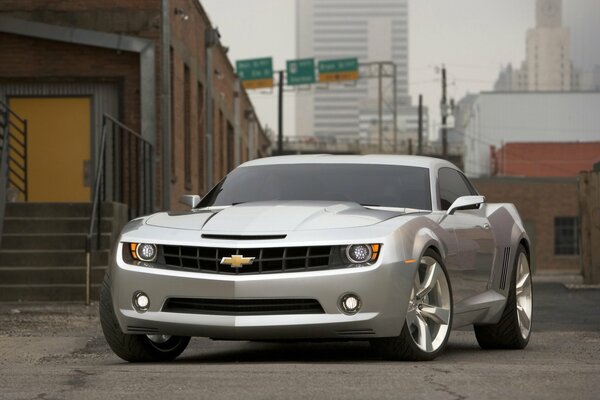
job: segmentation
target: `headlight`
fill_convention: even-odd
[[[155,261],[157,254],[157,247],[153,244],[142,243],[140,244],[134,243],[130,243],[130,248],[133,259],[142,261],[147,262],[151,262]]]
[[[379,244],[354,244],[346,247],[345,253],[346,257],[351,263],[358,264],[362,264],[375,262],[378,258],[380,246]]]

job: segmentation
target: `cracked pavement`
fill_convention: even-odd
[[[0,303],[0,399],[99,399],[132,397],[150,399],[178,398],[183,399],[279,398],[326,399],[407,398],[449,399],[495,399],[516,398],[539,399],[563,398],[597,399],[600,388],[600,290],[568,290],[561,284],[535,283],[535,296],[533,337],[525,351],[486,351],[479,349],[472,330],[454,331],[444,354],[433,362],[421,363],[388,362],[376,359],[365,342],[315,343],[274,343],[214,341],[195,337],[185,352],[175,362],[160,364],[128,364],[111,353],[102,336],[96,305],[89,307],[71,303]]]

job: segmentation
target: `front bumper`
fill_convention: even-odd
[[[120,327],[123,332],[133,334],[164,334],[209,337],[217,339],[254,340],[283,339],[367,339],[371,337],[387,337],[399,335],[402,327],[414,276],[416,264],[408,264],[401,260],[387,259],[384,253],[374,266],[320,271],[250,275],[222,275],[206,273],[178,271],[131,265],[123,261],[122,243],[118,243],[110,270],[113,302]],[[325,311],[321,314],[251,315],[238,316],[178,313],[161,311],[166,300],[171,297],[225,299],[266,299],[291,298],[316,299]],[[340,297],[347,293],[354,293],[360,297],[362,304],[360,311],[354,315],[347,315],[341,312],[338,306]],[[132,303],[133,294],[141,290],[150,297],[150,305],[148,311],[142,313],[135,310]],[[395,252],[388,252],[388,257],[393,258]]]

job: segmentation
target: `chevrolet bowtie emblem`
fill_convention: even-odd
[[[233,268],[239,268],[245,265],[251,265],[253,262],[255,258],[253,257],[245,257],[242,255],[233,255],[230,257],[223,257],[221,261],[221,264],[229,265]]]

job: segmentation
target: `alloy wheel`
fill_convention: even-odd
[[[517,315],[520,329],[523,339],[527,339],[529,335],[531,327],[532,305],[532,289],[530,268],[528,260],[525,254],[520,253],[517,265],[516,293]]]
[[[443,344],[448,333],[451,316],[451,301],[449,285],[444,271],[438,261],[429,256],[423,256],[420,261],[419,269],[415,275],[415,281],[412,290],[406,317],[406,322],[413,341],[421,350],[429,353],[437,351]]]

